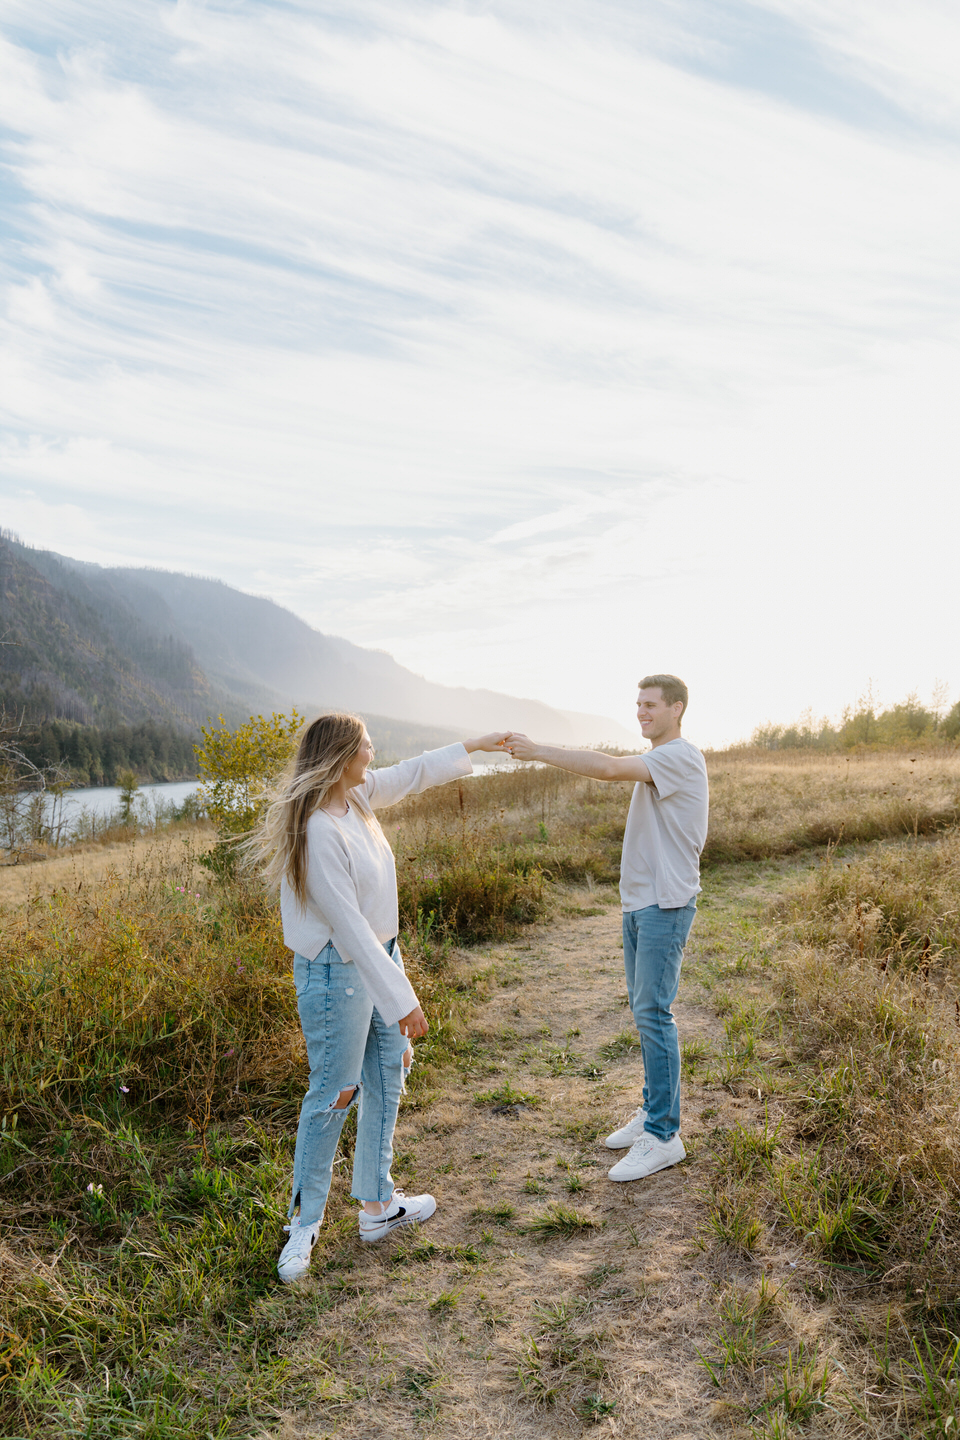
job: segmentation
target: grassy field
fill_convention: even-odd
[[[717,873],[700,917],[700,957],[687,982],[698,983],[723,1020],[727,1044],[700,1067],[701,1078],[762,1100],[763,1116],[715,1135],[714,1180],[707,1234],[719,1267],[718,1332],[708,1359],[712,1380],[735,1411],[748,1412],[771,1393],[779,1399],[759,1435],[816,1434],[947,1437],[960,1425],[960,1155],[956,1139],[960,1107],[960,838],[955,830],[938,837],[822,852],[801,868],[755,864],[749,887],[742,866]],[[801,1299],[814,1319],[801,1346],[793,1342],[782,1312]],[[781,1389],[784,1356],[793,1370]]]
[[[378,1258],[359,1255],[345,1177],[338,1169],[327,1227],[308,1284],[284,1291],[274,1276],[305,1062],[278,919],[252,882],[218,883],[197,861],[201,837],[185,831],[96,866],[89,856],[57,887],[24,899],[2,891],[0,1151],[0,1411],[6,1436],[169,1437],[366,1434],[578,1434],[598,1423],[617,1434],[951,1436],[960,1422],[957,1382],[960,977],[958,969],[960,758],[943,751],[815,759],[767,753],[710,757],[713,812],[701,908],[684,994],[702,1020],[684,1042],[689,1098],[699,1118],[687,1165],[649,1183],[646,1196],[672,1195],[659,1268],[629,1238],[646,1232],[637,1189],[603,1182],[595,1137],[633,1105],[637,1060],[617,977],[615,871],[629,791],[540,769],[490,775],[406,802],[389,814],[400,877],[406,956],[432,1025],[401,1120],[401,1177],[438,1194],[462,1231],[387,1243]],[[635,1360],[642,1343],[651,1375],[684,1362],[680,1420],[637,1401]],[[565,954],[565,1021],[544,1011],[543,986]],[[469,1398],[495,1366],[498,1402],[487,1414]],[[514,1270],[524,1276],[524,1307],[507,1299]],[[494,1130],[496,1105],[510,1113],[511,1137]],[[631,1323],[643,1294],[650,1334]],[[651,1297],[678,1292],[674,1310]]]
[[[413,797],[390,811],[387,828],[397,853],[402,908],[410,927],[429,922],[461,937],[485,938],[502,933],[513,922],[537,918],[544,910],[543,880],[616,883],[630,785],[597,782],[548,768],[523,767]],[[711,824],[702,860],[706,868],[726,862],[794,855],[825,844],[934,834],[960,821],[960,755],[940,749],[927,752],[884,752],[815,757],[803,752],[744,751],[710,756]]]

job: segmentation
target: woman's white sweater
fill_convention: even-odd
[[[361,981],[385,1022],[390,1025],[417,1008],[418,1000],[403,971],[389,959],[382,946],[397,935],[399,927],[396,870],[392,850],[375,820],[372,826],[351,805],[345,817],[335,817],[325,810],[316,810],[307,823],[306,905],[301,907],[285,878],[281,885],[281,913],[285,942],[293,951],[313,960],[331,940],[343,961],[355,963]],[[369,771],[361,791],[372,810],[385,808],[406,796],[472,773],[472,763],[462,744],[458,743],[382,769]]]

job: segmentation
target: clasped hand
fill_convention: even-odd
[[[508,732],[502,742],[501,748],[509,752],[513,760],[528,761],[536,759],[537,746],[530,738],[521,732]]]

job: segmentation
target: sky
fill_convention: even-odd
[[[956,612],[960,361],[960,8],[946,0],[505,0],[489,3],[347,0],[1,1],[0,30],[0,522],[28,543],[104,564],[147,565],[213,576],[289,607],[319,629],[381,650],[433,681],[498,689],[632,725],[637,678],[657,670],[680,674],[690,686],[689,738],[715,747],[806,711],[835,715],[871,686],[882,701],[960,691]]]

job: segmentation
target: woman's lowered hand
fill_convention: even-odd
[[[493,732],[476,738],[464,740],[463,744],[468,753],[475,751],[495,752],[502,749],[509,732]]]
[[[424,1036],[428,1033],[428,1023],[422,1009],[418,1006],[407,1015],[401,1018],[398,1023],[401,1035],[410,1039],[414,1039]]]

